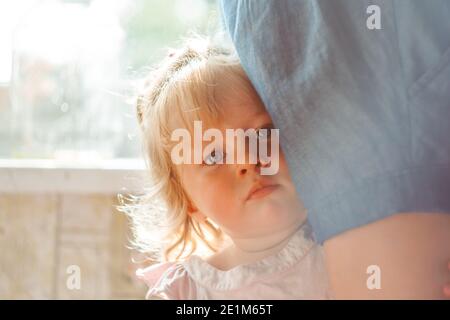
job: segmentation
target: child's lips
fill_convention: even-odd
[[[249,200],[262,198],[270,194],[281,186],[277,184],[270,184],[268,185],[260,185],[252,188],[246,200]]]

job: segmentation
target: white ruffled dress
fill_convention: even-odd
[[[325,267],[322,247],[315,242],[311,234],[309,225],[305,224],[293,235],[285,247],[275,254],[255,262],[238,266],[226,271],[217,269],[198,256],[192,255],[187,261],[158,263],[137,271],[136,275],[148,285],[147,299],[184,299],[188,300],[219,299],[331,299],[332,296]]]

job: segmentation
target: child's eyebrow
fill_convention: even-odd
[[[260,129],[270,129],[274,128],[273,124],[269,123],[266,124],[254,126],[248,126],[237,128],[243,130],[245,132],[247,132],[247,130],[254,130],[256,131]]]
[[[274,128],[274,126],[273,122],[269,122],[267,123],[259,126],[255,129],[263,129],[261,128],[269,129]]]
[[[245,131],[249,129],[256,129],[254,130],[263,129],[270,129],[274,128],[274,126],[273,122],[268,122],[264,124],[251,127],[247,127],[243,129]]]
[[[254,130],[265,128],[269,129],[274,128],[273,120],[267,112],[258,112],[249,118],[253,120],[248,120],[243,122],[241,128],[246,131],[246,130],[251,129],[256,129]]]

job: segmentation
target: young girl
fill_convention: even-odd
[[[149,76],[137,101],[138,120],[142,130],[143,144],[152,184],[145,196],[132,198],[133,203],[119,207],[131,217],[135,236],[134,245],[159,263],[137,271],[137,276],[149,286],[147,299],[328,299],[333,297],[330,289],[321,246],[315,243],[306,219],[306,211],[296,194],[282,150],[278,159],[269,159],[278,162],[276,175],[264,175],[261,170],[273,164],[261,159],[256,162],[223,164],[222,160],[228,156],[227,145],[216,144],[212,152],[205,152],[200,164],[175,164],[172,158],[174,146],[178,143],[171,138],[174,130],[183,128],[193,133],[195,121],[201,121],[204,129],[214,128],[223,133],[227,129],[273,129],[271,118],[242,68],[233,49],[213,45],[209,40],[196,39],[187,42],[183,48],[170,54]],[[258,140],[268,143],[272,138],[268,135],[258,135]],[[450,283],[443,288],[444,296],[450,297]],[[191,147],[193,152],[202,147],[194,143]]]
[[[137,276],[149,286],[147,299],[330,299],[330,291],[321,248],[315,243],[306,220],[306,212],[297,196],[282,151],[277,160],[278,172],[274,175],[261,175],[261,169],[270,164],[259,159],[256,164],[219,164],[225,156],[226,145],[219,145],[198,164],[175,164],[171,156],[175,143],[170,136],[175,129],[184,128],[193,133],[193,121],[202,121],[203,129],[214,128],[223,132],[227,129],[273,129],[271,118],[242,68],[233,50],[214,45],[208,40],[192,39],[183,48],[168,55],[159,67],[151,72],[137,101],[137,110],[150,177],[154,184],[144,198],[126,208],[133,221],[136,246],[161,262],[137,271]],[[270,140],[270,135],[258,138]]]

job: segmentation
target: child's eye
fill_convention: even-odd
[[[257,133],[258,139],[267,139],[271,137],[271,129],[269,128],[260,128],[262,129],[257,129]]]
[[[218,150],[215,150],[209,154],[204,160],[204,164],[211,166],[219,163],[223,163],[223,160],[224,156],[223,152]]]

